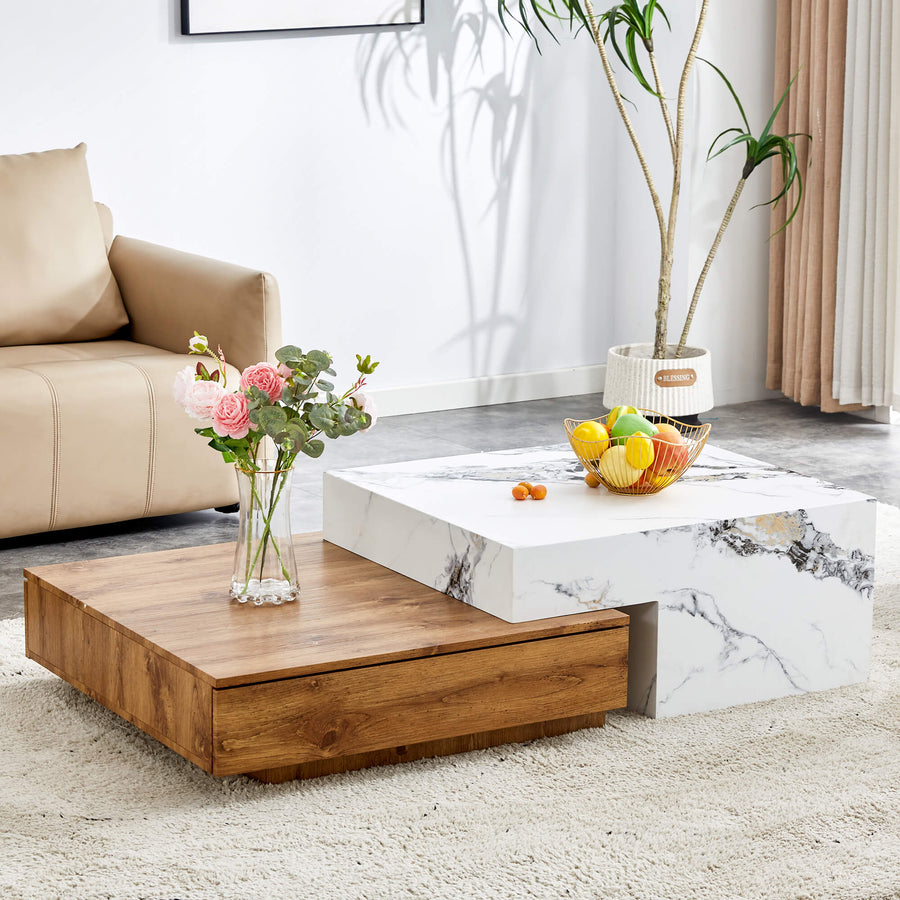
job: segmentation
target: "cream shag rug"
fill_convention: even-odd
[[[696,898],[852,898],[878,900],[900,897],[900,509],[879,505],[872,673],[867,684],[717,712],[656,721],[621,712],[609,715],[607,728],[450,757],[271,787],[239,777],[215,780],[23,657],[23,620],[0,621],[0,896],[7,898],[245,900],[277,898],[605,898],[691,899]]]

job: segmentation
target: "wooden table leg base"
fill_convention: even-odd
[[[589,714],[476,733],[467,735],[333,758],[311,761],[295,765],[270,768],[244,773],[249,777],[267,783],[280,783],[296,779],[306,779],[376,766],[393,764],[477,750],[508,743],[518,743],[562,734],[586,728],[604,727],[606,712]]]

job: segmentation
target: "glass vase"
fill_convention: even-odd
[[[249,602],[255,605],[272,604],[277,605],[295,600],[300,593],[290,525],[290,509],[292,469],[277,469],[273,460],[261,460],[261,471],[251,471],[235,466],[240,495],[239,530],[231,582],[231,597],[241,603]]]

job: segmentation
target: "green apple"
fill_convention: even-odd
[[[638,432],[652,437],[657,434],[658,430],[656,426],[640,414],[623,414],[618,416],[610,432],[611,438],[623,438],[631,436]]]

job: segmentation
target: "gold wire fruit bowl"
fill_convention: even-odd
[[[587,472],[585,480],[592,487],[602,484],[608,491],[618,494],[648,494],[657,493],[680,479],[696,460],[705,445],[711,427],[710,423],[690,425],[651,410],[637,409],[637,415],[650,422],[659,430],[653,435],[641,432],[610,437],[606,423],[609,415],[587,420],[566,419],[564,424],[569,442],[577,457]],[[575,430],[586,423],[598,423],[604,431],[588,425],[578,437]],[[582,435],[591,431],[596,432],[596,439],[585,439]]]

